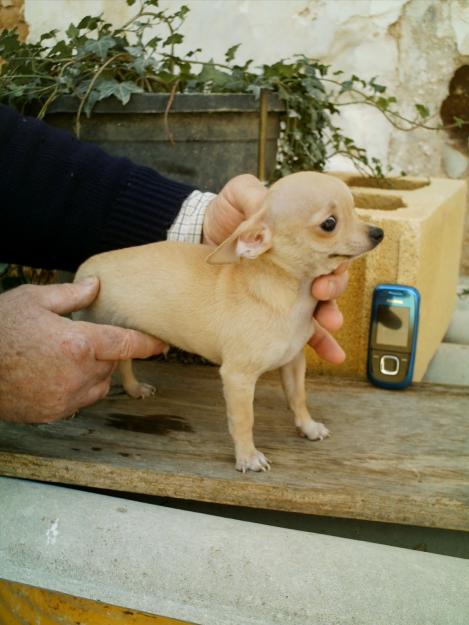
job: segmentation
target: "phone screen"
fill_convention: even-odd
[[[377,314],[377,321],[376,342],[379,344],[396,347],[406,347],[408,343],[409,317],[409,308],[405,307],[380,305],[379,304]]]

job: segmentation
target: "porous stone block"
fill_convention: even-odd
[[[24,0],[0,0],[0,30],[17,28],[19,34],[20,40],[24,41],[26,39],[28,32],[28,26],[24,19]]]
[[[464,181],[445,179],[422,179],[406,178],[378,180],[347,174],[338,174],[351,188],[359,214],[366,221],[382,228],[385,233],[384,240],[376,249],[354,262],[350,271],[350,280],[347,292],[339,299],[339,306],[344,315],[344,325],[336,336],[348,356],[343,365],[331,365],[320,360],[310,348],[306,348],[309,369],[328,374],[361,377],[366,377],[368,339],[372,294],[375,286],[381,283],[393,283],[417,287],[421,296],[420,324],[413,381],[421,381],[429,363],[445,334],[455,307],[464,225],[466,185]]]

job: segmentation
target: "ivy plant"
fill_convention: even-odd
[[[119,27],[112,26],[102,15],[84,17],[78,24],[70,24],[63,38],[59,38],[57,29],[44,33],[33,43],[21,42],[15,30],[4,30],[0,35],[0,101],[23,111],[35,110],[38,117],[43,118],[51,104],[61,95],[74,95],[79,101],[74,132],[79,136],[81,115],[90,115],[97,102],[110,97],[116,98],[125,105],[135,93],[169,93],[169,106],[177,93],[252,93],[258,97],[262,89],[275,93],[285,106],[277,152],[277,163],[274,179],[299,170],[322,170],[330,157],[339,154],[349,158],[361,172],[380,177],[384,175],[380,160],[370,156],[338,127],[337,120],[342,107],[357,102],[377,108],[395,126],[403,130],[409,130],[418,126],[428,127],[429,111],[424,105],[415,104],[415,119],[406,119],[398,112],[396,98],[387,94],[387,89],[374,78],[366,81],[355,75],[348,77],[327,65],[302,55],[253,68],[250,60],[242,64],[236,63],[237,44],[226,51],[224,63],[203,60],[200,48],[181,54],[179,50],[184,38],[182,30],[190,8],[183,5],[174,10],[160,8],[158,0],[126,0],[128,5],[135,5],[135,15]]]

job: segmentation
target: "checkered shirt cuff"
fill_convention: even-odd
[[[204,218],[206,209],[211,200],[217,195],[209,192],[203,192],[195,190],[186,198],[176,219],[167,232],[167,240],[183,241],[191,243],[201,243]]]

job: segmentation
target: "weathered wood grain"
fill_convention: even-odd
[[[154,495],[296,512],[461,530],[469,530],[469,391],[464,388],[417,385],[400,392],[376,389],[363,382],[348,382],[343,380],[307,379],[308,400],[314,417],[324,422],[332,432],[331,438],[321,442],[311,442],[297,436],[276,374],[263,378],[257,386],[255,443],[272,460],[272,472],[243,475],[235,471],[232,444],[227,430],[221,386],[216,368],[147,362],[137,365],[141,379],[157,384],[158,393],[154,398],[136,401],[118,392],[70,420],[48,425],[32,426],[0,423],[0,474],[25,478]]]
[[[35,623],[42,625],[191,625],[189,622],[153,615],[84,598],[32,586],[21,583],[0,579],[0,623],[7,625],[22,625]]]

